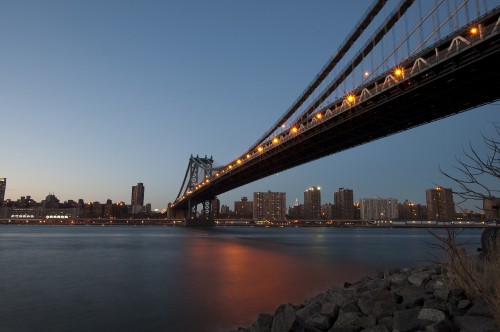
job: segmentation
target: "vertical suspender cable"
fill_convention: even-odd
[[[468,24],[470,21],[469,15],[468,0],[465,0],[465,6],[466,22],[464,23]]]

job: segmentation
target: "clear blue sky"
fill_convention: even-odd
[[[219,164],[225,164],[244,152],[291,104],[333,53],[372,1],[152,1],[50,1],[2,0],[0,4],[0,98],[1,150],[0,177],[8,177],[6,198],[16,199],[28,195],[39,201],[52,191],[61,200],[82,198],[86,201],[130,201],[131,186],[142,181],[146,187],[145,201],[160,209],[176,198],[190,154],[212,155]],[[376,196],[397,198],[425,204],[425,190],[437,184],[450,185],[437,170],[439,165],[449,169],[465,144],[472,140],[480,149],[481,135],[493,136],[492,121],[500,121],[499,105],[490,105],[307,164],[234,190],[221,196],[221,203],[231,205],[242,196],[251,196],[254,191],[285,191],[289,205],[298,197],[302,202],[304,190],[312,186],[322,186],[322,202],[331,202],[337,187],[352,187],[356,199]]]

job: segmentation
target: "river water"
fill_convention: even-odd
[[[408,267],[428,263],[436,253],[426,243],[434,240],[426,229],[406,228],[283,228],[217,227],[206,229],[155,226],[151,227],[116,226],[108,227],[86,226],[0,226],[0,331],[226,331],[250,324],[260,312],[272,313],[280,303],[300,303],[334,285],[342,285],[345,281],[354,282],[363,276],[398,267]],[[478,248],[481,229],[467,229],[459,236],[462,241],[470,241],[470,249]]]

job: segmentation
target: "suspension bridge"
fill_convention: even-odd
[[[490,103],[500,98],[500,6],[498,2],[488,8],[488,1],[400,0],[387,12],[388,0],[376,0],[366,11],[354,28],[327,63],[285,113],[251,146],[225,165],[216,167],[212,157],[191,155],[183,182],[176,199],[168,208],[172,216],[203,222],[212,220],[212,200],[222,193],[287,169],[378,139]],[[203,208],[198,212],[199,204]]]

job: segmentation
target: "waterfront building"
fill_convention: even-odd
[[[254,192],[253,194],[254,198],[253,203],[253,218],[256,220],[283,221],[286,220],[286,193],[282,192],[273,192],[270,191],[266,192]]]
[[[484,198],[483,203],[483,208],[485,215],[485,219],[490,221],[492,220],[499,221],[500,219],[499,209],[500,207],[500,198]]]
[[[252,201],[248,201],[248,197],[242,197],[240,201],[235,201],[234,204],[235,217],[238,219],[249,219],[253,218],[253,203]]]
[[[360,204],[356,202],[356,203],[353,204],[353,210],[354,216],[354,220],[359,220],[361,219],[360,214]]]
[[[111,199],[107,199],[106,203],[103,208],[103,217],[106,218],[112,218],[113,216],[113,204]]]
[[[354,216],[354,207],[353,190],[346,188],[339,188],[339,190],[334,193],[334,218],[344,220],[351,220],[355,219]]]
[[[288,210],[288,218],[297,220],[302,219],[303,215],[303,212],[304,208],[303,204],[299,204],[298,198],[295,199],[294,205],[290,206]]]
[[[128,208],[126,204],[122,201],[119,202],[114,204],[113,207],[113,211],[112,213],[113,217],[118,218],[124,218],[128,217],[129,213],[128,212]]]
[[[326,203],[322,205],[321,210],[321,218],[324,219],[332,219],[333,215],[333,205],[329,203]]]
[[[230,212],[230,210],[228,206],[223,204],[220,209],[220,215],[221,217],[225,217],[227,218],[229,216]]]
[[[393,220],[398,218],[397,209],[397,199],[390,198],[386,199],[382,198],[364,198],[360,200],[360,216],[362,220]]]
[[[5,196],[6,186],[6,178],[0,178],[0,206],[3,205],[4,200]]]
[[[450,220],[454,218],[455,214],[455,205],[454,207],[452,188],[435,187],[437,188],[427,189],[426,192],[426,200],[427,206],[428,218],[434,220]]]
[[[143,206],[144,204],[144,196],[145,188],[143,184],[144,183],[138,183],[136,186],[132,186],[131,204],[132,206],[136,205]]]
[[[304,219],[311,220],[319,220],[321,216],[321,194],[320,187],[311,187],[304,192]]]
[[[212,212],[213,218],[219,218],[220,204],[220,200],[216,198],[211,201],[212,208]]]
[[[103,210],[103,206],[100,202],[96,201],[92,203],[91,208],[91,218],[101,218],[102,216]]]
[[[50,194],[46,196],[46,199],[41,202],[41,206],[45,208],[59,208],[60,206],[60,202],[58,198],[53,194]],[[30,198],[30,196],[27,197]],[[23,196],[22,198],[24,198]]]
[[[426,220],[427,218],[426,207],[420,204],[415,204],[406,200],[402,203],[398,203],[398,215],[400,220]]]

